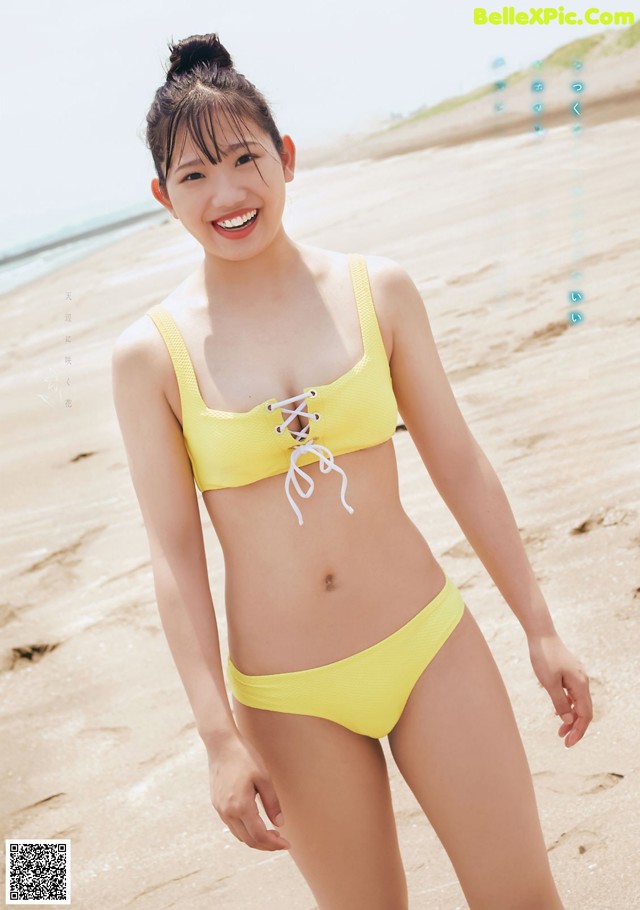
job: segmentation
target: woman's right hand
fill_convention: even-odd
[[[208,752],[211,800],[220,817],[237,839],[256,849],[271,851],[290,848],[290,844],[275,830],[267,829],[259,813],[255,794],[260,794],[262,804],[269,819],[276,825],[284,823],[279,802],[271,778],[259,753],[245,737],[238,732],[221,748],[216,749],[214,754]]]

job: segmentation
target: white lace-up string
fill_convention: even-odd
[[[353,515],[354,509],[345,502],[344,496],[347,485],[347,478],[343,469],[334,462],[334,457],[330,450],[325,446],[314,442],[314,438],[309,438],[310,422],[300,430],[290,430],[291,434],[296,437],[298,444],[291,451],[290,466],[285,479],[285,491],[290,503],[298,518],[299,525],[303,524],[302,514],[290,494],[290,486],[292,482],[300,497],[305,499],[310,497],[314,489],[314,480],[297,465],[297,460],[303,453],[312,452],[318,455],[320,471],[325,474],[333,470],[338,471],[342,475],[341,500],[343,505],[349,513]],[[274,429],[281,434],[295,417],[303,413],[311,420],[321,419],[319,413],[309,413],[303,410],[308,397],[315,397],[315,391],[311,390],[278,402],[268,404],[269,411],[279,408],[290,415]],[[305,493],[301,487],[296,474],[308,482],[308,488]],[[283,406],[296,401],[300,401],[294,410]]]

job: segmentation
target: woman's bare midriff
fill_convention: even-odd
[[[445,576],[420,531],[406,514],[400,501],[394,443],[391,439],[381,445],[335,457],[349,478],[345,499],[355,510],[349,515],[340,501],[341,477],[335,472],[322,475],[316,462],[303,469],[314,479],[315,489],[308,499],[297,498],[305,523],[300,527],[284,491],[285,472],[246,486],[205,492],[203,498],[223,551],[225,566],[225,601],[230,657],[238,669],[246,674],[266,674],[306,669],[344,658],[383,639],[404,624],[441,591]]]
[[[408,621],[443,589],[445,578],[426,541],[401,506],[393,438],[379,445],[333,457],[349,478],[345,498],[355,513],[346,512],[340,497],[342,477],[337,472],[321,473],[318,461],[303,466],[316,485],[309,499],[290,488],[305,521],[301,527],[285,493],[286,472],[243,486],[204,491],[203,499],[222,549],[225,566],[225,603],[230,658],[241,672],[253,675],[303,670],[344,658],[383,639]],[[283,293],[290,299],[287,308],[275,292],[273,301],[262,294],[258,311],[245,311],[240,299],[208,309],[201,271],[197,271],[166,299],[186,341],[203,399],[208,406],[243,412],[267,397],[286,398],[313,382],[326,385],[349,370],[363,356],[361,329],[346,255],[298,244],[306,268],[289,273]],[[182,426],[181,402],[171,364],[160,340],[152,335],[164,362],[164,392]],[[392,329],[384,296],[373,291],[377,317],[388,360],[392,353]],[[291,357],[291,337],[305,356]],[[304,429],[298,416],[289,431]],[[239,372],[237,363],[253,366]],[[252,330],[260,319],[262,332]],[[289,364],[283,379],[281,363]],[[373,288],[376,274],[368,272]],[[203,351],[209,348],[209,364]]]

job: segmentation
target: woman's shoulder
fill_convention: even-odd
[[[168,354],[166,344],[158,327],[148,312],[159,305],[172,316],[179,301],[178,288],[161,299],[148,303],[145,309],[132,319],[119,333],[112,348],[112,364],[114,370],[121,370],[131,377],[144,374],[150,379],[159,377],[163,382],[169,372]],[[152,384],[156,384],[157,378]]]
[[[404,265],[389,257],[355,249],[345,252],[304,245],[300,245],[307,264],[318,281],[333,275],[337,280],[348,272],[348,261],[350,256],[361,256],[365,262],[372,297],[378,319],[384,334],[392,335],[395,322],[399,317],[397,311],[402,309],[402,300],[408,295],[416,294],[415,284]]]
[[[334,270],[343,272],[346,267],[351,256],[361,256],[365,261],[371,282],[376,281],[381,287],[387,283],[400,279],[408,274],[403,266],[395,260],[388,257],[375,254],[356,249],[347,252],[318,247],[307,244],[299,244],[300,249],[311,271],[317,274],[327,274]]]
[[[163,352],[163,343],[157,328],[148,314],[154,307],[159,306],[173,316],[183,311],[191,298],[188,292],[193,275],[190,275],[164,297],[148,304],[144,310],[122,329],[115,342],[114,351],[118,351],[120,355],[125,355],[139,359],[143,357],[150,358],[162,356]]]
[[[158,341],[162,342],[157,329],[152,321],[145,312],[133,319],[117,336],[112,349],[112,357],[115,362],[133,361],[140,364],[140,370],[149,366],[155,352],[159,350]]]
[[[371,293],[379,320],[390,326],[393,322],[395,308],[399,295],[406,291],[407,285],[412,283],[411,279],[404,266],[395,260],[385,256],[364,252],[354,251],[353,255],[361,255],[365,262]]]

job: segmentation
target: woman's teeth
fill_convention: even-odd
[[[257,214],[257,210],[253,210],[243,215],[227,220],[215,222],[217,225],[227,229],[234,229],[243,226],[253,220]]]

